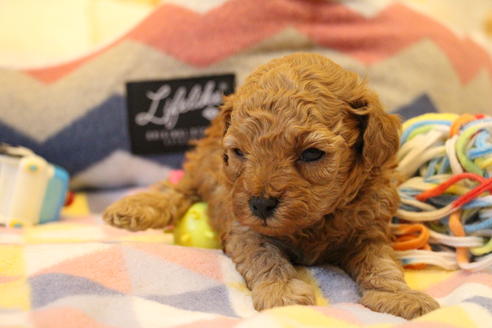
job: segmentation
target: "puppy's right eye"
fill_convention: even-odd
[[[234,148],[233,151],[235,154],[237,156],[241,158],[244,158],[244,153],[238,148]]]
[[[311,162],[316,161],[322,158],[325,153],[325,152],[315,148],[309,148],[305,150],[304,150],[301,155],[299,159],[300,160],[306,162]]]

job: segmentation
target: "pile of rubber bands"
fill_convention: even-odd
[[[492,268],[492,117],[482,115],[426,114],[409,120],[404,123],[401,138],[401,147],[398,154],[399,165],[398,170],[407,179],[399,187],[401,205],[393,222],[392,227],[395,237],[393,245],[399,258],[406,267],[420,268],[430,264],[447,269],[461,269],[475,271]]]

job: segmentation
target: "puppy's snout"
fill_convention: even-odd
[[[276,198],[251,197],[249,201],[249,206],[253,215],[254,215],[264,220],[272,216],[279,202],[280,201]]]

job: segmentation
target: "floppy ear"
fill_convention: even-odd
[[[224,96],[223,101],[223,103],[220,108],[220,112],[218,116],[219,121],[220,119],[220,124],[222,128],[222,136],[225,136],[230,124],[230,121],[233,108],[233,95],[228,95],[230,96]]]
[[[358,148],[361,153],[364,164],[369,169],[382,166],[395,155],[398,150],[399,146],[400,119],[395,115],[391,115],[384,112],[377,96],[371,92],[367,92],[364,96],[350,101],[349,103],[350,107],[349,111],[355,115],[359,119],[360,137]]]

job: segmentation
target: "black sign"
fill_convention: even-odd
[[[218,107],[222,102],[222,97],[233,92],[235,87],[235,78],[233,74],[220,75],[170,80],[131,82],[127,83],[127,98],[128,120],[132,152],[136,154],[157,154],[169,152],[183,151],[187,149],[190,140],[201,138],[205,129],[209,126],[210,122],[218,113]]]

